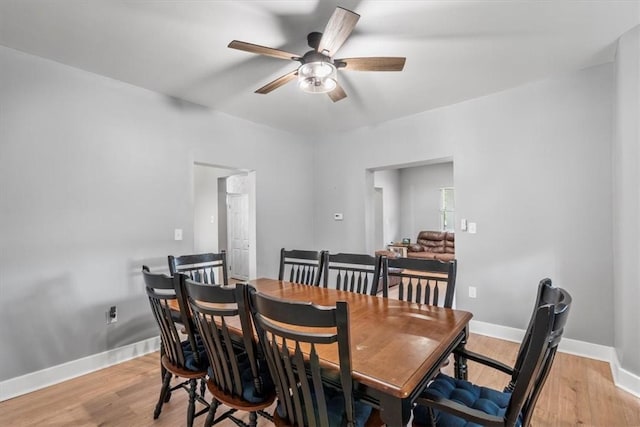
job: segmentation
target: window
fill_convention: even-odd
[[[441,200],[440,207],[441,229],[443,231],[454,231],[455,223],[455,208],[454,187],[446,187],[440,189],[440,196]]]

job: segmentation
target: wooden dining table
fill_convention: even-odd
[[[309,301],[319,305],[334,306],[337,301],[347,301],[349,309],[350,334],[353,377],[357,384],[358,397],[379,407],[382,420],[389,426],[405,426],[409,421],[413,403],[418,395],[438,372],[442,364],[456,347],[465,346],[471,313],[464,311],[411,303],[397,300],[313,286],[302,285],[271,279],[261,278],[249,282],[259,292],[286,300]],[[466,377],[466,361],[457,358],[455,368],[457,377]],[[338,366],[337,354],[330,353],[320,356],[325,364]]]
[[[352,363],[352,375],[356,383],[355,392],[357,398],[380,408],[380,416],[387,426],[405,426],[409,421],[413,404],[415,400],[454,350],[465,345],[471,313],[465,311],[412,303],[398,300],[314,286],[304,285],[266,278],[261,278],[247,282],[261,293],[286,300],[310,302],[325,306],[335,306],[336,301],[347,301],[349,309],[350,339]],[[340,364],[336,351],[319,353],[321,364],[338,369]],[[454,369],[458,378],[466,378],[466,360],[456,357]],[[232,332],[242,333],[239,322],[229,321],[228,326]]]

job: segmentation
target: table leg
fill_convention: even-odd
[[[412,405],[409,399],[402,399],[382,394],[380,397],[380,416],[385,425],[391,427],[399,427],[406,426],[410,420]]]
[[[467,370],[467,359],[459,354],[454,352],[454,370],[456,379],[460,379],[467,380],[468,373]],[[458,348],[464,349],[466,344],[469,333],[468,326],[464,330],[462,339],[459,344]]]

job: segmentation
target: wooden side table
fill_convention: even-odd
[[[397,243],[392,243],[387,246],[388,250],[392,252],[396,253],[401,257],[406,258],[409,244]]]

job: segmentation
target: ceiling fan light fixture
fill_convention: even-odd
[[[308,93],[324,93],[329,92],[336,88],[337,84],[337,72],[336,68],[332,63],[325,61],[315,61],[313,62],[308,62],[301,65],[298,70],[298,84],[299,88]]]
[[[406,58],[402,57],[362,57],[334,59],[336,53],[352,33],[360,15],[343,7],[337,7],[327,23],[323,33],[317,32],[308,33],[307,40],[308,44],[311,49],[301,56],[278,49],[235,40],[229,43],[228,47],[234,49],[285,60],[297,61],[301,64],[297,69],[290,71],[254,91],[259,94],[267,94],[291,81],[297,80],[299,88],[308,93],[326,93],[334,103],[347,97],[346,93],[337,80],[337,69],[363,71],[402,71]]]

